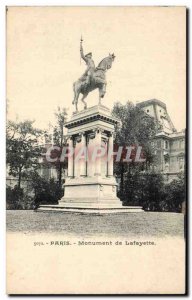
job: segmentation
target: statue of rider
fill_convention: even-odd
[[[93,78],[93,74],[95,70],[95,64],[92,58],[92,54],[91,52],[85,55],[84,54],[83,50],[82,43],[83,40],[81,38],[80,45],[80,53],[81,57],[85,62],[87,66],[87,68],[82,77],[83,78],[81,79],[86,78],[86,81],[85,81],[87,85],[91,84]]]

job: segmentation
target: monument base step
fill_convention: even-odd
[[[49,211],[56,212],[72,213],[89,214],[100,214],[123,213],[144,212],[141,206],[137,206],[117,207],[101,207],[97,208],[91,207],[68,207],[60,205],[40,205],[40,207],[35,211],[40,212],[38,211],[45,212]]]
[[[101,208],[122,208],[122,203],[119,198],[94,198],[90,199],[86,198],[83,199],[79,198],[65,198],[63,197],[59,202],[58,206],[69,208],[92,208],[98,209]]]

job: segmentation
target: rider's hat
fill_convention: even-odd
[[[85,57],[89,56],[87,55],[92,55],[92,52],[90,52],[86,54]]]

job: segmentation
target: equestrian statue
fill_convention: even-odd
[[[87,107],[87,104],[84,99],[85,99],[90,92],[96,89],[99,89],[99,104],[101,104],[101,98],[103,98],[106,92],[106,85],[107,83],[105,78],[105,74],[108,69],[110,69],[115,58],[115,57],[114,53],[106,57],[100,62],[96,68],[94,62],[92,58],[92,54],[91,52],[85,55],[84,54],[82,44],[83,41],[81,37],[80,44],[80,53],[81,57],[85,62],[87,66],[87,68],[83,75],[73,84],[74,95],[74,99],[72,103],[75,105],[76,111],[77,113],[78,109],[78,102],[79,94],[83,95],[81,99],[81,100],[84,104],[84,109],[88,108]]]

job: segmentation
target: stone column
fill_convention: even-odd
[[[68,177],[72,177],[74,176],[73,171],[74,167],[73,166],[74,161],[73,163],[74,158],[72,157],[75,155],[70,155],[68,158]],[[69,148],[72,149],[73,149],[73,139],[71,136],[69,139],[68,145],[69,143]]]
[[[93,175],[97,176],[101,176],[101,157],[97,157],[95,161],[95,174]],[[101,130],[98,129],[96,132],[94,143],[95,147],[101,147],[102,140],[101,137]],[[98,151],[99,153],[99,148]]]
[[[82,138],[81,134],[79,134],[75,136],[74,143],[74,176],[76,177],[80,177],[80,167],[81,161],[79,156],[80,154],[81,146],[81,142]]]
[[[110,133],[109,139],[108,142],[108,154],[110,153],[111,156],[109,157],[108,162],[108,170],[107,174],[109,177],[113,177],[113,133]]]
[[[108,138],[102,131],[102,149],[104,149],[105,153],[102,157],[101,160],[101,171],[102,177],[105,176],[107,176],[108,172],[108,162],[107,158],[108,146]]]
[[[86,134],[84,133],[82,133],[81,140],[81,146],[83,150],[82,149],[84,156],[83,154],[83,158],[81,158],[80,163],[80,176],[84,177],[87,176],[87,170],[86,170],[87,168],[86,163],[87,165],[86,159],[87,161],[87,155],[86,140]]]
[[[87,166],[87,176],[90,177],[94,176],[94,167],[95,165],[93,160],[92,162],[92,155],[94,146],[95,132],[92,132],[87,135],[87,159],[88,157]]]

